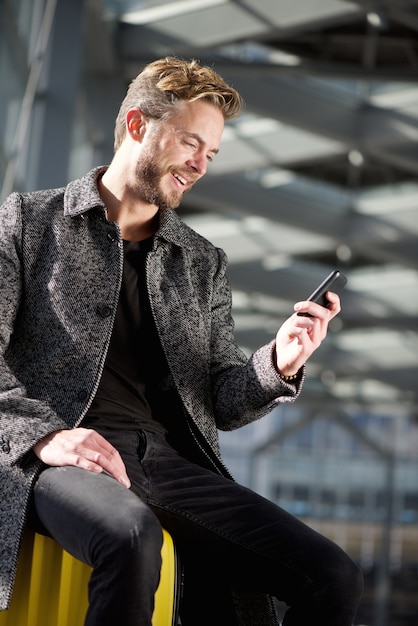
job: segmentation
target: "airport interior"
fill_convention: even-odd
[[[342,546],[363,568],[365,587],[355,626],[417,626],[418,618],[418,0],[0,0],[0,171],[1,201],[12,192],[57,187],[112,159],[114,120],[129,83],[146,63],[166,55],[194,59],[211,66],[241,93],[246,106],[239,119],[227,123],[220,151],[202,181],[185,197],[178,211],[185,221],[228,254],[236,339],[247,355],[274,338],[277,328],[331,271],[337,267],[349,280],[341,293],[342,311],[331,325],[325,342],[308,362],[304,387],[298,401],[282,405],[256,423],[220,435],[223,456],[235,479],[259,492]]]

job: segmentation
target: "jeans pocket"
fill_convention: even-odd
[[[138,440],[137,455],[140,462],[143,460],[146,452],[147,446],[147,439],[146,434],[143,430],[139,430],[138,432],[137,430]]]

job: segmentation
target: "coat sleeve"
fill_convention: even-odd
[[[17,462],[31,449],[36,442],[54,430],[68,427],[48,405],[36,399],[27,396],[25,388],[15,375],[9,359],[15,326],[19,315],[19,308],[24,297],[24,287],[22,277],[23,260],[22,239],[21,198],[19,194],[13,192],[0,207],[0,374],[0,463],[4,464]]]
[[[227,259],[223,250],[218,250],[219,258],[218,268],[214,280],[211,326],[211,371],[214,409],[217,427],[222,430],[231,430],[256,420],[270,412],[280,403],[292,401],[298,397],[305,375],[304,371],[296,384],[285,383],[280,377],[273,363],[275,340],[260,348],[248,359],[240,349],[234,338],[234,323],[231,312],[232,300],[230,285],[226,273]]]

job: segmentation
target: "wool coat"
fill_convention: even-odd
[[[97,390],[110,340],[122,279],[123,249],[119,225],[107,220],[106,209],[98,193],[97,180],[104,168],[97,168],[63,188],[22,194],[12,193],[0,208],[0,610],[6,609],[10,602],[20,546],[32,487],[42,465],[31,450],[35,443],[53,431],[77,427],[86,413]],[[260,348],[248,360],[234,341],[230,290],[226,274],[226,254],[183,223],[174,210],[160,214],[160,224],[146,268],[147,287],[157,330],[170,370],[168,384],[177,390],[187,416],[196,433],[196,451],[203,463],[230,478],[219,453],[218,429],[233,430],[270,412],[277,403],[293,400],[299,393],[301,383],[293,386],[282,381],[273,365],[273,343]],[[238,603],[241,623],[250,626],[277,624],[270,606],[253,598],[247,604],[242,597]]]

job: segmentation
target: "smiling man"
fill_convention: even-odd
[[[180,102],[176,108],[176,115],[165,122],[147,116],[140,108],[128,109],[125,120],[127,135],[116,150],[115,156],[110,167],[99,180],[99,192],[106,204],[109,219],[118,222],[125,239],[124,229],[144,229],[144,233],[138,232],[139,240],[155,231],[157,224],[153,221],[159,211],[166,209],[175,209],[180,204],[182,197],[206,172],[208,164],[218,152],[224,126],[224,116],[221,110],[205,98],[189,102]]]
[[[225,121],[238,116],[242,104],[238,93],[210,68],[168,57],[148,65],[131,84],[116,121],[114,158],[108,167],[100,167],[63,188],[23,194],[13,193],[0,208],[0,488],[0,608],[5,609],[10,599],[21,535],[26,521],[34,528],[55,538],[67,551],[93,567],[85,626],[150,626],[160,567],[161,527],[167,528],[177,543],[186,576],[181,608],[182,626],[277,626],[274,597],[289,604],[283,625],[351,626],[363,585],[360,570],[342,550],[266,499],[233,481],[220,456],[217,431],[236,429],[269,413],[278,403],[296,400],[302,388],[305,362],[325,338],[329,322],[341,311],[338,295],[328,292],[329,308],[307,301],[295,304],[294,311],[271,340],[248,359],[235,343],[225,254],[183,223],[175,212],[184,194],[202,177],[219,149]]]

